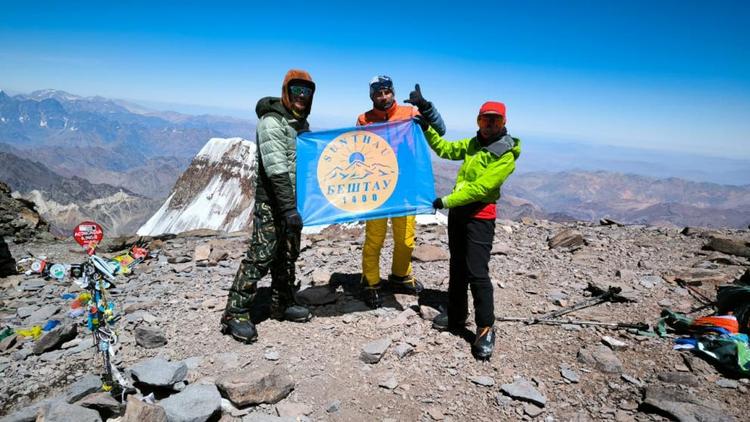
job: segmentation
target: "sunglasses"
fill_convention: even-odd
[[[291,86],[290,89],[292,96],[301,96],[303,95],[308,97],[312,95],[313,90],[311,88],[303,86]]]
[[[498,125],[502,122],[503,118],[501,115],[492,114],[490,115],[482,115],[478,117],[478,123],[480,127],[489,127]]]

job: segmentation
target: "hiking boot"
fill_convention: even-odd
[[[375,309],[380,308],[383,304],[383,300],[380,283],[372,286],[366,284],[363,288],[362,296],[362,300],[366,303],[369,308]]]
[[[400,291],[409,294],[419,294],[425,287],[418,281],[417,281],[413,275],[409,275],[401,277],[392,274],[388,277],[388,281],[394,290]]]
[[[295,322],[306,322],[310,320],[312,316],[310,312],[306,307],[298,305],[292,300],[283,300],[279,294],[272,294],[272,300],[270,312],[270,317],[279,321],[285,320]]]
[[[472,350],[476,358],[482,360],[488,360],[492,356],[495,340],[495,332],[494,327],[477,327],[476,338],[472,346]]]
[[[308,308],[300,305],[293,305],[286,308],[283,313],[283,318],[288,321],[297,322],[305,322],[309,321],[312,317],[312,315]]]
[[[257,340],[257,331],[254,324],[247,318],[243,317],[234,317],[226,314],[221,321],[221,333],[231,335],[234,339],[244,343],[249,344]]]
[[[449,331],[454,332],[466,327],[466,321],[460,321],[454,324],[450,323],[447,313],[443,312],[436,316],[433,320],[432,325],[433,328],[439,331]]]

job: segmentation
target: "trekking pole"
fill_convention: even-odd
[[[599,326],[614,329],[634,329],[642,331],[646,331],[649,329],[649,325],[644,323],[614,323],[597,321],[565,319],[552,319],[544,318],[532,319],[520,317],[497,317],[496,320],[503,322],[523,322],[528,324],[561,325],[569,324],[573,325],[590,326]]]
[[[619,288],[610,286],[607,290],[598,295],[592,297],[552,312],[546,314],[535,320],[548,319],[554,319],[572,312],[597,305],[606,302],[618,302],[629,301],[620,295],[621,289]]]

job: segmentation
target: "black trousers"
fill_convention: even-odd
[[[450,325],[459,326],[467,319],[468,309],[467,287],[471,288],[475,312],[475,320],[477,327],[486,327],[494,325],[495,318],[494,313],[493,287],[489,274],[489,263],[494,235],[495,221],[472,218],[471,215],[478,209],[478,205],[472,204],[467,206],[454,208],[449,211],[448,224],[450,263],[448,318]]]

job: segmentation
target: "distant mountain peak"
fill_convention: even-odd
[[[247,229],[252,221],[252,212],[254,201],[254,180],[256,172],[255,154],[256,150],[255,143],[238,137],[226,139],[218,138],[211,138],[195,157],[188,168],[177,181],[170,195],[162,206],[138,231],[138,235],[155,235],[163,233],[179,233],[196,229],[205,229],[220,230],[228,232]]]
[[[53,89],[45,89],[41,90],[34,91],[26,97],[37,101],[41,101],[47,99],[55,99],[61,101],[71,101],[80,100],[84,98],[73,94],[71,94],[65,91]]]

